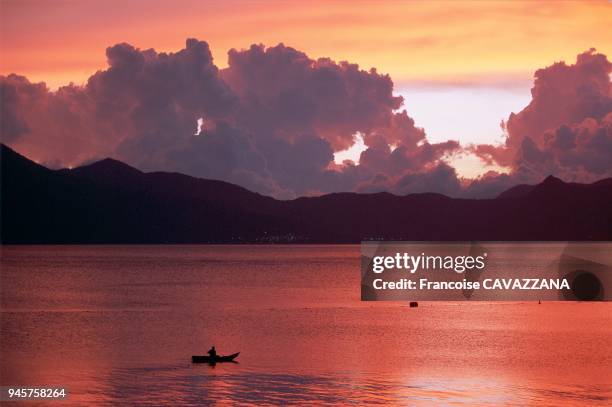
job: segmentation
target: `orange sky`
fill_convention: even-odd
[[[104,48],[118,42],[128,42],[139,47],[170,51],[182,48],[186,37],[195,37],[209,41],[218,66],[225,66],[227,49],[248,47],[252,43],[276,44],[282,42],[304,51],[313,57],[325,56],[358,63],[364,68],[375,67],[381,72],[389,73],[397,84],[425,83],[434,84],[462,83],[507,86],[527,80],[535,69],[559,60],[573,61],[577,53],[593,46],[607,55],[612,55],[612,4],[606,1],[588,2],[500,2],[460,2],[456,1],[414,2],[403,1],[375,2],[299,2],[129,1],[2,1],[0,10],[2,51],[0,70],[2,74],[16,72],[37,80],[45,80],[52,88],[70,81],[83,82],[92,72],[105,66]]]

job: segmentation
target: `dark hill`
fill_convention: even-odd
[[[226,182],[201,179],[175,173],[144,173],[116,160],[108,159],[71,170],[50,171],[2,145],[1,154],[2,185],[1,208],[1,238],[3,243],[215,243],[270,242],[353,243],[366,239],[426,240],[612,240],[612,180],[603,180],[590,185],[565,183],[557,179],[549,179],[536,186],[521,186],[510,189],[495,199],[453,199],[437,194],[418,194],[398,196],[387,193],[367,194],[341,193],[283,201],[260,195]]]

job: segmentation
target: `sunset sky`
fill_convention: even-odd
[[[277,45],[283,43],[315,59],[322,57],[359,64],[361,69],[375,68],[380,74],[388,74],[394,82],[394,94],[404,96],[404,107],[417,126],[424,128],[430,143],[456,139],[462,144],[496,144],[504,141],[500,122],[529,105],[534,72],[559,61],[574,63],[577,55],[592,48],[605,55],[612,55],[612,4],[606,1],[584,2],[473,1],[386,1],[323,2],[227,1],[15,1],[1,0],[0,19],[2,50],[0,69],[2,75],[17,73],[34,82],[44,81],[52,90],[69,83],[84,84],[93,73],[107,67],[106,48],[117,43],[127,43],[142,50],[152,48],[159,52],[176,52],[184,47],[187,37],[208,42],[216,67],[228,67],[228,49],[248,49],[251,44]],[[499,166],[486,167],[477,157],[454,160],[459,175],[472,177]],[[338,157],[359,159],[359,141],[348,154],[336,151]]]

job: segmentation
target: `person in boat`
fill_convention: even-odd
[[[214,344],[211,349],[208,351],[208,355],[213,359],[217,357],[217,353]]]

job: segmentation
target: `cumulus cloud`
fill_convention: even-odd
[[[353,135],[359,131],[367,133],[378,127],[388,127],[393,117],[393,111],[399,108],[403,101],[402,97],[393,95],[393,84],[389,76],[378,74],[375,69],[368,71],[361,70],[358,65],[345,62],[337,63],[327,58],[311,59],[305,54],[282,44],[267,48],[262,45],[253,45],[247,50],[238,51],[233,49],[229,51],[229,66],[221,72],[222,77],[241,99],[240,111],[235,120],[247,128],[265,135],[281,135],[290,141],[304,134],[315,134],[328,142],[335,151],[345,149],[353,143]]]
[[[71,85],[52,91],[19,75],[0,76],[2,104],[2,140],[30,158],[55,166],[72,166],[110,155],[146,171],[167,170],[232,182],[261,193],[282,198],[341,191],[389,191],[400,194],[419,192],[438,192],[450,195],[490,196],[515,183],[541,180],[536,178],[553,173],[582,181],[610,175],[611,134],[610,64],[605,56],[590,51],[580,55],[575,65],[559,63],[536,72],[532,102],[519,113],[511,115],[505,125],[508,136],[504,146],[479,145],[471,149],[484,160],[512,168],[508,175],[489,173],[467,186],[445,159],[464,150],[456,140],[430,144],[425,133],[402,108],[403,98],[393,94],[393,83],[389,76],[346,62],[336,62],[326,58],[315,59],[282,44],[268,48],[258,44],[244,50],[229,50],[228,67],[220,71],[215,65],[207,43],[189,38],[183,49],[173,53],[160,53],[152,49],[142,50],[124,43],[107,48],[108,67],[93,74],[84,86]],[[358,134],[366,145],[358,163],[334,164],[334,154],[353,145]]]
[[[51,93],[44,84],[32,84],[26,78],[14,75],[1,78],[3,112],[8,112],[8,132],[3,126],[2,139],[40,162],[56,160],[67,166],[95,158],[111,155],[146,169],[164,165],[165,151],[187,141],[188,136],[193,133],[196,118],[203,116],[221,119],[229,115],[236,103],[234,95],[220,78],[206,43],[188,39],[185,49],[175,53],[158,53],[153,50],[139,50],[127,44],[118,44],[106,50],[109,67],[92,75],[84,87],[69,85]]]
[[[362,71],[358,65],[345,62],[337,63],[327,58],[312,59],[302,52],[282,44],[268,48],[255,44],[245,51],[229,50],[229,67],[221,71],[221,76],[240,99],[238,112],[234,117],[234,125],[248,130],[253,135],[255,142],[266,158],[268,172],[283,188],[293,190],[297,195],[355,189],[358,184],[366,183],[382,171],[395,179],[407,171],[425,171],[425,166],[435,165],[448,151],[442,146],[426,144],[425,131],[417,127],[405,111],[397,112],[403,102],[402,97],[393,95],[393,83],[387,75],[381,75],[376,70]],[[358,167],[333,168],[333,153],[345,149],[353,144],[357,133],[362,135],[367,149],[362,156]],[[388,165],[390,156],[394,159],[394,165]]]
[[[481,145],[473,147],[473,151],[487,162],[510,167],[513,175],[535,183],[546,175],[554,174],[567,180],[588,182],[612,175],[612,134],[611,130],[612,92],[610,77],[612,65],[605,56],[592,49],[579,55],[575,64],[570,65],[560,62],[536,71],[531,103],[518,113],[512,113],[504,125],[508,137],[503,146]]]
[[[32,83],[25,77],[13,74],[6,77],[0,77],[0,94],[2,98],[2,141],[11,145],[33,158],[44,163],[54,163],[58,165],[69,165],[74,161],[81,162],[100,151],[105,153],[103,140],[91,137],[92,131],[89,111],[91,104],[80,88],[69,86],[64,87],[55,92],[50,92],[44,83]]]
[[[245,50],[230,50],[228,68],[218,71],[206,42],[188,39],[184,49],[174,53],[159,53],[154,50],[141,50],[124,43],[107,48],[108,67],[92,75],[83,87],[71,85],[52,92],[42,84],[32,84],[26,78],[13,75],[1,78],[3,110],[2,138],[7,143],[41,162],[70,166],[106,156],[112,156],[144,170],[173,170],[196,176],[230,181],[266,194],[284,197],[354,189],[371,181],[382,172],[394,182],[411,173],[424,173],[433,169],[444,155],[458,147],[457,143],[429,145],[422,129],[417,128],[405,111],[399,112],[403,99],[394,95],[392,79],[372,69],[367,71],[347,62],[335,62],[327,58],[311,59],[304,53],[283,45],[267,48],[256,44]],[[334,153],[353,145],[357,133],[362,134],[367,147],[360,166],[336,166],[333,161]],[[205,117],[201,132],[196,132],[196,121]]]

